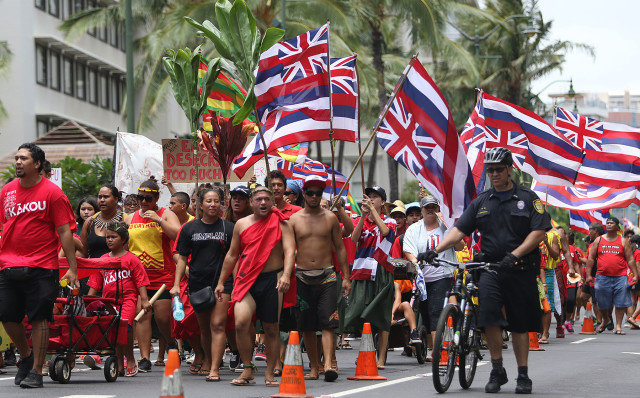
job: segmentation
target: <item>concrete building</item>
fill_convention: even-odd
[[[97,0],[3,0],[0,16],[0,38],[7,41],[13,55],[7,77],[0,81],[0,98],[10,116],[0,123],[1,156],[24,142],[33,141],[67,120],[71,120],[93,131],[110,133],[126,130],[126,122],[121,114],[125,90],[125,53],[123,28],[112,27],[92,30],[75,42],[68,42],[58,28],[62,21],[70,15],[98,5]],[[155,140],[177,134],[185,134],[186,120],[174,101],[159,118],[156,125],[163,127],[149,135]]]

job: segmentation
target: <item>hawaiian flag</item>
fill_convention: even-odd
[[[377,140],[384,150],[398,162],[406,168],[435,196],[440,200],[442,212],[449,223],[460,216],[475,195],[475,186],[467,158],[457,133],[451,113],[443,96],[420,62],[415,58],[410,65],[405,79],[382,122],[377,133]]]
[[[332,188],[332,168],[321,163],[313,160],[307,157],[303,162],[296,164],[281,158],[276,159],[276,167],[288,178],[303,180],[310,176],[320,177],[326,181],[326,186],[323,195],[325,199],[329,200],[333,197]],[[349,190],[349,184],[346,183],[346,177],[338,171],[336,171],[336,195],[344,186],[345,188],[341,196],[347,200],[350,195]]]
[[[587,183],[614,188],[620,188],[636,186],[640,185],[640,129],[621,124],[607,122],[603,122],[603,130],[601,146],[602,152],[586,151],[583,163],[578,176],[578,180]]]
[[[555,207],[564,208],[572,210],[588,211],[601,209],[622,208],[626,207],[634,203],[640,204],[640,192],[634,187],[629,187],[621,189],[611,188],[579,183],[572,187],[552,185],[545,185],[534,181],[531,189],[538,195],[542,202]]]
[[[570,213],[570,227],[571,229],[586,235],[590,234],[589,233],[589,225],[594,222],[598,222],[605,226],[607,220],[610,216],[609,210],[582,211],[576,210],[572,210]]]
[[[474,182],[476,186],[476,194],[480,193],[484,190],[486,179],[486,174],[484,166],[484,155],[486,148],[486,134],[484,124],[484,119],[482,115],[482,102],[478,101],[473,111],[465,125],[460,136],[461,141],[467,155],[467,158],[472,171]]]
[[[531,175],[536,180],[546,184],[561,185],[573,185],[576,181],[583,157],[582,149],[573,144],[570,140],[538,115],[519,106],[507,102],[482,92],[482,105],[481,109],[486,129],[486,148],[505,147],[511,150],[514,160],[514,166]]]
[[[572,112],[563,108],[559,107],[556,110],[556,128],[562,133],[576,146],[586,151],[595,151],[602,152],[603,122],[581,115]]]
[[[345,182],[347,177],[340,172],[336,170],[335,173],[335,179],[336,183],[335,194],[338,195],[344,186],[344,190],[342,192],[341,197],[346,200],[349,195],[349,184]],[[332,187],[332,174],[333,170],[330,166],[326,166],[326,170],[328,175],[327,185],[325,188],[323,196],[326,199],[330,200],[334,197]]]
[[[264,137],[269,155],[280,150],[278,148],[309,141],[328,140],[330,127],[329,118],[330,114],[327,97],[327,106],[325,110],[302,109],[298,110],[276,110],[269,113],[263,126],[264,130]],[[334,133],[333,139],[354,142],[357,135],[358,123],[358,87],[356,71],[356,55],[344,58],[332,59],[331,72]],[[242,177],[250,167],[264,156],[263,147],[260,138],[257,134],[239,157],[234,161],[233,170],[238,176]]]

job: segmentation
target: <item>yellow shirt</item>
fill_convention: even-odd
[[[561,256],[558,256],[557,260],[552,258],[549,254],[546,246],[543,241],[540,244],[540,249],[544,264],[545,269],[552,270],[556,268],[561,261]],[[546,238],[549,246],[551,246],[553,242],[554,237],[557,237],[557,241],[559,246],[559,250],[562,251],[562,245],[560,237],[558,233],[553,230],[551,230],[546,233]]]

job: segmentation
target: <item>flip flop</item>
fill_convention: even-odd
[[[256,384],[254,380],[255,379],[249,379],[242,377],[238,377],[240,378],[234,379],[229,383],[236,386],[243,386],[254,385]]]
[[[265,386],[268,387],[277,387],[281,384],[278,381],[274,380],[266,380],[265,378]]]
[[[640,327],[635,321],[631,319],[627,319],[627,321],[630,325],[630,329],[635,330],[640,329]]]
[[[200,369],[197,374],[197,375],[202,376],[208,376],[210,372],[210,370],[208,369]]]
[[[165,366],[165,364],[164,360],[157,360],[154,362],[154,366]]]
[[[273,373],[274,377],[281,377],[282,375],[282,370],[280,369],[274,369]]]
[[[620,330],[616,330],[614,333],[614,334],[619,335],[625,335],[626,333],[624,331]]]
[[[317,380],[319,379],[319,375],[313,376],[310,374],[306,374],[305,376],[304,374],[304,379],[307,380]]]
[[[600,325],[596,330],[597,333],[600,334],[604,332],[606,328],[606,326],[602,325]]]
[[[189,368],[189,373],[193,375],[198,375],[200,370],[202,366],[202,363],[198,364],[192,364]]]
[[[206,382],[219,382],[221,381],[220,376],[213,376],[207,375],[205,379]]]
[[[538,342],[540,343],[538,344],[547,344],[549,343],[548,339],[542,338],[540,338]]]
[[[347,350],[352,350],[353,348],[350,344],[349,342],[345,342],[340,345],[340,349]]]
[[[327,382],[331,382],[335,381],[338,377],[338,372],[335,370],[331,368],[326,370],[325,369],[324,380]]]

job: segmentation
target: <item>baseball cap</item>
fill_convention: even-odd
[[[401,200],[397,200],[393,202],[393,204],[395,207],[399,207],[405,209],[405,205]]]
[[[417,202],[411,202],[406,205],[405,209],[407,212],[412,208],[417,208],[419,210],[421,207],[419,203]]]
[[[249,197],[251,196],[251,190],[246,186],[242,185],[234,188],[230,191],[230,195],[239,194]]]
[[[421,207],[426,207],[427,205],[434,204],[438,206],[439,206],[439,203],[436,198],[432,195],[426,195],[421,201]]]
[[[394,212],[399,212],[405,215],[406,215],[406,210],[402,207],[398,206],[394,208],[393,208],[390,213],[391,214],[396,213]]]
[[[324,190],[326,187],[326,180],[320,177],[311,175],[306,178],[305,179],[303,185],[303,189],[306,189],[312,187],[319,187]]]
[[[373,186],[365,189],[365,194],[368,195],[372,192],[376,193],[381,197],[384,202],[386,202],[387,198],[386,192],[385,191],[382,187],[378,186]]]

